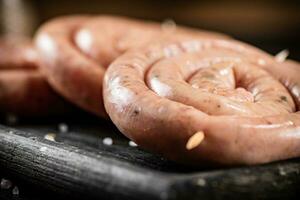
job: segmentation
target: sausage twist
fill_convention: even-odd
[[[62,17],[51,21],[45,24],[38,32],[36,38],[36,45],[42,58],[42,68],[49,82],[59,93],[78,106],[99,116],[106,116],[102,100],[102,79],[107,66],[116,58],[127,50],[131,48],[139,46],[157,37],[162,37],[167,38],[176,35],[176,37],[183,37],[187,36],[191,37],[230,38],[221,34],[197,31],[185,28],[177,28],[171,31],[162,29],[159,24],[153,23],[147,23],[119,17],[103,16],[94,17],[88,16],[72,16],[70,17]]]
[[[289,62],[279,63],[273,57],[249,45],[233,40],[211,39],[185,40],[174,39],[167,41],[159,41],[127,52],[112,63],[107,70],[104,80],[104,101],[107,112],[120,131],[144,148],[160,153],[169,158],[180,162],[198,165],[206,163],[228,165],[264,163],[293,157],[300,156],[300,116],[297,111],[299,104],[300,68],[299,64]]]

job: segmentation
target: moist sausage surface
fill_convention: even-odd
[[[120,17],[104,16],[93,17],[91,16],[71,16],[69,17],[62,17],[51,21],[42,26],[36,36],[36,44],[42,59],[42,69],[50,84],[63,96],[80,107],[99,116],[106,116],[103,105],[102,98],[102,85],[104,73],[108,65],[117,57],[127,50],[141,45],[157,37],[163,38],[174,37],[228,38],[230,37],[220,34],[200,31],[184,28],[169,29],[163,28],[157,23],[145,22]]]
[[[67,103],[53,91],[42,74],[39,71],[39,61],[37,53],[29,39],[21,38],[9,37],[0,39],[0,114],[14,114],[20,116],[32,117],[35,116],[45,116],[55,114],[64,114],[65,112],[69,112],[74,109],[74,108]]]
[[[192,40],[172,39],[153,42],[143,47],[129,51],[117,59],[109,66],[104,79],[104,99],[105,107],[110,117],[119,129],[123,133],[142,147],[159,153],[169,158],[186,164],[199,165],[215,164],[224,165],[257,164],[300,156],[300,134],[299,95],[300,67],[298,63],[291,61],[279,62],[272,56],[254,47],[234,40],[212,39],[202,39]]]

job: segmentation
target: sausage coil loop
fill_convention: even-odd
[[[272,56],[254,47],[234,40],[214,39],[182,39],[175,38],[167,40],[159,40],[127,52],[114,61],[109,67],[104,78],[104,99],[105,107],[110,117],[122,133],[142,147],[159,153],[169,158],[186,164],[199,165],[237,165],[265,163],[300,156],[300,121],[299,106],[300,66],[297,62],[277,60]]]
[[[102,84],[105,71],[108,65],[116,58],[127,50],[141,45],[157,37],[162,37],[167,38],[173,35],[180,37],[188,36],[193,37],[226,38],[230,37],[220,34],[193,30],[185,28],[171,28],[170,30],[166,27],[161,28],[160,24],[148,22],[142,22],[135,20],[118,17],[106,16],[69,16],[52,20],[41,27],[36,36],[36,45],[42,59],[42,69],[49,82],[53,88],[70,101],[84,109],[99,116],[106,116],[102,100]]]

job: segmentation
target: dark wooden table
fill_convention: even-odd
[[[69,130],[65,132],[66,126],[59,125],[63,119],[51,120],[45,120],[21,122],[16,125],[10,126],[0,125],[0,179],[5,178],[11,180],[14,185],[9,189],[0,189],[0,199],[51,199],[60,197],[80,199],[217,199],[297,199],[300,189],[300,160],[296,159],[263,165],[248,167],[205,169],[197,169],[185,166],[179,165],[136,147],[129,145],[129,140],[122,136],[110,122],[98,120],[91,117],[84,117],[84,119],[71,119],[62,121],[67,125]],[[14,186],[18,187],[19,195],[12,195]],[[113,141],[112,145],[102,144],[105,137],[107,142]],[[51,141],[53,132],[55,135],[55,141]],[[47,134],[49,139],[44,139]]]

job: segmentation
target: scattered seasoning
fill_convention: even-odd
[[[206,180],[202,178],[199,178],[196,183],[198,186],[202,186],[202,187],[206,185]]]
[[[131,141],[130,140],[128,144],[130,145],[128,146],[134,147],[138,146],[135,142]]]
[[[10,189],[12,186],[12,182],[10,180],[3,178],[1,179],[0,188],[3,189]]]
[[[174,20],[170,19],[167,19],[163,21],[161,25],[161,29],[165,32],[172,32],[176,30],[176,26],[177,26]]]
[[[45,152],[47,149],[47,147],[44,147],[44,146],[40,148],[40,150],[41,152]]]
[[[285,49],[281,51],[275,55],[275,60],[278,62],[284,62],[288,56],[289,55],[289,51],[286,49]]]
[[[68,125],[64,123],[60,123],[58,126],[58,128],[59,132],[63,133],[67,133],[69,130],[69,129]]]
[[[285,168],[279,167],[279,173],[282,177],[283,176],[287,175],[286,171],[283,169]]]
[[[204,137],[204,133],[203,131],[199,131],[197,132],[189,138],[188,142],[186,144],[186,149],[190,150],[195,148],[203,141]]]
[[[9,125],[15,125],[18,121],[18,117],[14,114],[10,113],[6,115],[6,123]]]
[[[49,133],[45,135],[44,138],[44,139],[55,142],[56,134],[54,133]]]
[[[15,186],[12,191],[12,193],[14,196],[18,196],[19,194],[19,188],[16,186]]]
[[[112,138],[108,137],[105,137],[102,141],[104,145],[108,145],[109,146],[113,144],[113,142]]]

